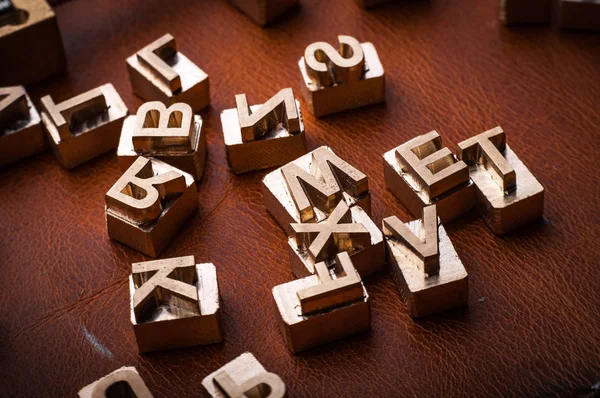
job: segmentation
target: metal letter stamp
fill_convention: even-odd
[[[130,397],[145,398],[152,398],[152,394],[137,371],[134,367],[122,367],[81,389],[78,394],[80,398]]]
[[[139,156],[153,157],[171,165],[192,175],[196,181],[202,179],[207,151],[206,133],[202,131],[203,121],[199,115],[194,115],[190,106],[184,103],[173,104],[167,109],[162,102],[148,102],[139,108],[136,116],[128,116],[124,122],[117,151],[119,162],[123,168],[128,168],[135,160]]]
[[[72,168],[92,159],[117,147],[120,133],[124,119],[128,112],[127,108],[118,94],[112,84],[106,84],[58,104],[49,95],[41,98],[42,106],[41,118],[48,135],[50,144],[59,162],[66,168]]]
[[[542,216],[544,203],[544,190],[542,186],[506,143],[506,136],[500,126],[461,142],[457,145],[457,157],[466,163],[469,167],[469,173],[476,187],[477,209],[494,233],[499,234],[504,234]]]
[[[354,266],[361,276],[367,276],[383,268],[385,264],[385,250],[382,233],[373,222],[367,213],[360,206],[354,206],[350,208],[342,199],[328,218],[318,223],[291,223],[292,234],[288,240],[291,270],[296,278],[302,278],[314,274],[316,262],[328,262],[341,252],[347,252],[351,257]]]
[[[212,263],[196,264],[193,256],[182,257],[136,263],[132,264],[132,273],[130,277],[131,319],[139,351],[145,352],[215,343],[223,340],[220,300],[216,268]]]
[[[529,24],[542,24],[551,22],[552,6],[552,0],[529,0],[525,1],[521,0],[500,0],[500,20],[506,25]]]
[[[192,107],[193,112],[198,112],[210,104],[209,76],[181,53],[177,51],[175,38],[169,34],[165,35],[131,56],[126,60],[129,76],[134,92],[145,101],[159,101],[168,106],[180,102],[186,103]]]
[[[221,114],[221,120],[228,162],[231,169],[236,174],[278,166],[289,162],[307,153],[306,140],[299,101],[295,99],[292,89],[287,88],[281,90],[264,104],[249,106],[245,93],[236,95],[236,108],[224,110]]]
[[[594,31],[600,31],[600,0],[559,0],[558,13],[558,23],[561,28]]]
[[[369,330],[371,321],[369,296],[347,252],[343,252],[336,255],[335,265],[331,270],[325,262],[315,264],[315,274],[273,287],[273,294],[280,317],[280,322],[286,343],[291,351],[295,353],[345,337],[357,333]]]
[[[198,206],[196,194],[196,185],[192,176],[159,160],[139,157],[105,195],[106,203],[105,207],[108,233],[111,238],[152,257],[156,257],[166,246],[183,223]]]
[[[295,223],[316,222],[324,221],[342,199],[349,207],[360,206],[369,216],[371,207],[368,179],[366,175],[336,155],[330,148],[322,146],[266,175],[262,181],[263,198],[267,209],[289,236],[293,233],[290,224]]]
[[[337,37],[340,43],[339,51],[326,42],[314,42],[306,48],[304,55],[298,62],[303,82],[303,92],[306,100],[312,109],[314,115],[318,117],[385,101],[385,73],[375,49],[372,43],[359,43],[354,37],[341,35]]]
[[[0,64],[0,86],[24,85],[28,86],[63,71],[66,66],[66,58],[57,20],[55,13],[45,0],[0,0],[0,50],[2,57]]]
[[[455,219],[471,209],[475,203],[475,187],[470,179],[467,165],[461,161],[457,161],[448,148],[442,146],[442,139],[435,130],[429,133],[415,138],[387,152],[383,156],[384,174],[386,185],[392,192],[414,216],[419,216],[425,206],[436,204],[439,217],[445,223]]]
[[[257,24],[262,27],[275,20],[289,9],[297,5],[299,0],[227,0],[234,6],[249,17]]]
[[[279,376],[273,373],[267,372],[257,359],[250,353],[246,352],[203,379],[202,384],[204,388],[204,396],[211,398],[236,398],[253,397],[260,398],[264,397],[273,398],[282,398],[287,397],[286,388],[285,384]]]
[[[422,219],[403,224],[396,216],[388,217],[383,220],[383,230],[387,247],[387,255],[392,277],[408,308],[411,317],[422,317],[468,304],[468,275],[437,215],[436,205],[424,207]]]
[[[4,166],[33,155],[43,152],[47,147],[47,143],[45,134],[42,128],[40,116],[26,92],[23,86],[0,87],[0,166]]]
[[[363,8],[367,8],[375,6],[393,1],[391,0],[356,0],[357,4],[361,7]]]

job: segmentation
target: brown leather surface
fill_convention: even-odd
[[[301,0],[301,7],[264,31],[223,1],[77,0],[56,7],[69,65],[67,74],[30,89],[34,102],[49,92],[59,101],[107,82],[113,83],[132,112],[143,102],[133,95],[127,77],[125,58],[168,31],[176,37],[181,50],[210,75],[212,107],[203,113],[210,151],[198,197],[200,208],[162,257],[190,255],[217,265],[224,308],[225,341],[221,344],[138,356],[129,318],[127,280],[132,262],[145,260],[142,255],[108,239],[104,218],[104,194],[122,173],[114,154],[105,155],[71,171],[64,170],[49,152],[0,171],[0,309],[0,390],[4,396],[74,396],[80,388],[124,365],[134,365],[156,396],[199,396],[202,378],[243,352],[251,350],[267,369],[282,376],[292,397],[433,396],[568,396],[592,394],[592,386],[600,380],[599,155],[600,40],[598,35],[560,32],[546,27],[507,29],[499,25],[497,1],[465,0],[403,1],[364,12],[351,0]],[[263,102],[281,88],[291,86],[300,94],[300,78],[296,63],[307,44],[321,39],[333,43],[340,32],[375,43],[387,73],[387,103],[317,120],[303,107],[310,150],[325,144],[369,175],[375,223],[394,213],[406,222],[411,217],[384,185],[381,154],[414,136],[436,128],[451,149],[461,140],[501,124],[510,145],[546,188],[545,219],[506,237],[496,237],[474,213],[448,226],[448,232],[469,273],[470,307],[419,321],[410,318],[386,271],[365,281],[372,298],[372,331],[294,356],[287,350],[277,324],[271,288],[291,279],[285,235],[263,207],[259,184],[264,171],[235,177],[227,168],[219,117],[220,110],[235,106],[234,94],[247,93],[250,102]]]

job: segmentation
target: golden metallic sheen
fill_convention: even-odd
[[[318,117],[385,101],[385,74],[375,48],[372,43],[359,43],[354,37],[341,35],[337,37],[340,45],[338,50],[326,42],[315,42],[308,46],[298,64],[302,76],[303,86],[303,93],[314,114]]]
[[[411,317],[422,317],[457,307],[463,306],[468,303],[468,275],[449,238],[443,226],[437,216],[436,205],[424,207],[423,218],[403,225],[397,217],[389,217],[383,220],[383,230],[387,247],[387,252],[391,275],[407,306]]]
[[[367,276],[383,268],[385,264],[385,250],[382,233],[369,216],[360,206],[348,207],[344,201],[340,201],[337,206],[328,218],[318,223],[298,223],[292,224],[292,234],[288,240],[288,245],[291,269],[296,278],[307,277],[315,272],[315,263],[320,261],[331,262],[339,252],[346,252],[350,255],[355,268],[362,277]]]
[[[81,389],[77,395],[81,398],[106,398],[123,397],[152,398],[152,394],[137,371],[134,367],[122,367]]]
[[[246,352],[203,379],[202,384],[204,391],[204,396],[208,398],[244,398],[248,397],[257,398],[282,398],[287,397],[286,386],[282,379],[277,375],[267,371],[251,353]]]
[[[265,103],[260,105],[249,106],[245,93],[236,95],[236,108],[224,110],[221,114],[221,120],[228,163],[233,172],[237,174],[281,165],[293,160],[307,152],[306,140],[300,105],[295,98],[291,88],[286,88],[281,90]]]
[[[370,214],[371,203],[367,176],[356,168],[337,156],[330,148],[323,146],[305,155],[266,175],[262,181],[263,198],[267,209],[288,235],[292,235],[291,223],[317,222],[325,220],[342,199],[350,207],[357,205],[363,208],[367,214]]]
[[[334,268],[329,268],[325,262],[317,263],[316,268],[316,274],[277,286],[273,290],[273,294],[280,317],[280,322],[286,343],[291,351],[295,353],[317,346],[357,333],[369,330],[371,321],[369,296],[347,252],[337,254]]]
[[[166,34],[148,45],[126,60],[129,76],[134,92],[145,101],[159,101],[168,106],[177,103],[185,103],[191,106],[193,112],[198,112],[210,104],[209,76],[178,50],[175,39],[171,34]]]
[[[40,116],[26,92],[23,86],[14,86],[12,87],[0,87],[0,167],[13,163],[17,161],[44,151],[47,147],[47,143],[45,134],[42,128]]]
[[[117,147],[120,133],[124,119],[128,112],[127,108],[118,94],[112,84],[106,84],[58,104],[49,95],[41,98],[42,106],[41,118],[48,135],[51,146],[57,158],[64,167],[72,168],[113,149]]]
[[[117,152],[119,162],[123,168],[128,168],[135,160],[139,156],[153,157],[163,161],[192,175],[196,181],[202,179],[207,152],[206,133],[202,131],[203,121],[199,115],[194,115],[190,106],[184,103],[173,104],[167,109],[163,103],[155,101],[146,103],[139,108],[136,116],[127,117],[124,122]]]
[[[131,319],[139,351],[146,352],[220,342],[223,338],[220,301],[216,268],[212,263],[196,264],[193,256],[182,257],[136,263],[132,264],[132,273],[130,277],[131,309]]]
[[[499,126],[488,131],[461,142],[457,145],[457,157],[465,162],[469,167],[470,176],[476,187],[477,209],[494,233],[503,234],[511,231],[529,222],[542,216],[544,204],[544,190],[542,186],[506,143],[506,135]]]
[[[106,194],[106,207],[107,229],[110,237],[149,256],[156,257],[166,246],[186,219],[198,206],[196,194],[196,185],[192,176],[159,160],[139,157]]]
[[[442,146],[442,139],[435,130],[427,134],[415,138],[387,152],[383,156],[384,174],[386,185],[408,210],[415,216],[419,216],[425,206],[436,204],[438,215],[443,223],[452,221],[471,209],[475,203],[475,188],[469,177],[469,171],[467,165],[461,161],[457,161],[448,148]]]

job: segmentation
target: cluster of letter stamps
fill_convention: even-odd
[[[265,207],[281,227],[281,239],[287,238],[293,280],[271,289],[286,346],[295,353],[371,328],[370,298],[362,280],[387,266],[411,317],[423,317],[468,304],[468,274],[443,226],[475,207],[495,235],[507,233],[543,215],[544,189],[508,145],[505,132],[498,126],[459,143],[454,153],[442,144],[442,137],[434,130],[395,146],[381,156],[386,186],[417,219],[406,223],[392,215],[377,226],[372,220],[369,177],[325,145],[308,152],[301,105],[291,88],[283,88],[262,104],[251,104],[245,94],[235,95],[236,107],[222,111],[221,120],[228,164],[235,174],[271,169],[261,181]],[[207,151],[206,136],[199,111],[210,104],[209,76],[178,50],[174,36],[167,34],[127,58],[126,65],[134,92],[146,101],[132,116],[111,83],[60,102],[49,96],[42,98],[40,111],[36,109],[22,86],[0,88],[0,164],[5,165],[44,150],[48,142],[61,165],[70,169],[115,148],[124,173],[105,194],[106,225],[109,237],[150,257],[158,257],[198,205],[196,185],[202,178]],[[131,324],[140,353],[220,342],[224,336],[217,267],[188,256],[133,263],[129,279]],[[318,117],[385,101],[385,74],[374,44],[339,35],[337,48],[325,42],[311,43],[297,63],[307,110]],[[203,379],[204,392],[211,397],[286,396],[285,384],[280,377],[265,370],[252,354],[245,353]],[[80,390],[80,397],[96,397],[123,381],[138,398],[152,395],[134,368],[124,367]]]

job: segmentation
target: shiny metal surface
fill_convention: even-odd
[[[177,103],[185,103],[191,106],[193,112],[198,112],[210,105],[210,97],[209,76],[185,55],[178,51],[175,38],[171,34],[166,34],[148,45],[126,59],[127,68],[131,84],[135,93],[145,101],[159,101],[168,106]]]
[[[302,118],[302,114],[299,101],[295,99],[292,89],[287,88],[280,91],[263,104],[249,106],[245,94],[236,95],[236,108],[226,109],[221,114],[221,121],[228,163],[232,171],[237,174],[283,165],[303,155],[307,152],[306,138]]]
[[[385,73],[374,45],[368,42],[360,43],[360,49],[356,46],[357,40],[349,36],[338,36],[340,43],[340,51],[336,51],[330,44],[323,42],[313,43],[306,48],[305,54],[298,62],[303,84],[303,95],[314,115],[318,117],[385,101]]]
[[[44,151],[48,147],[46,136],[42,128],[41,119],[39,114],[25,90],[23,86],[0,87],[0,167],[13,163],[17,161]]]
[[[274,218],[288,234],[292,234],[290,223],[318,222],[327,218],[342,198],[350,208],[357,205],[363,208],[369,215],[371,210],[368,178],[365,174],[339,157],[329,148],[323,146],[267,174],[262,181],[263,200],[266,208]]]
[[[144,352],[220,342],[223,338],[220,300],[216,268],[212,263],[196,264],[193,256],[182,257],[150,261],[132,264],[132,273],[130,277],[131,320],[139,351]]]
[[[41,99],[42,105],[41,116],[44,127],[48,135],[51,146],[59,162],[66,168],[72,168],[113,149],[117,147],[124,118],[129,111],[112,84],[106,84],[58,104],[48,95]]]
[[[469,178],[468,169],[465,163],[461,161],[457,161],[448,148],[442,146],[442,139],[435,130],[425,135],[417,137],[387,152],[383,156],[384,176],[387,187],[414,216],[419,217],[424,207],[432,204],[436,205],[438,215],[444,223],[452,221],[470,210],[475,205],[475,187]]]
[[[166,246],[186,219],[198,206],[196,194],[196,185],[192,176],[159,160],[139,157],[105,195],[106,206],[105,207],[108,236],[149,256],[156,257]]]
[[[246,352],[223,366],[203,379],[202,384],[204,391],[204,396],[208,398],[241,398],[245,397],[254,398],[282,398],[287,397],[286,386],[282,379],[278,376],[267,371],[257,359],[251,353]]]
[[[391,275],[408,308],[409,314],[413,317],[422,317],[466,305],[468,301],[468,275],[445,230],[440,220],[437,221],[439,248],[438,255],[439,269],[435,274],[426,274],[423,261],[417,260],[424,255],[413,248],[407,243],[406,235],[410,233],[418,237],[422,226],[422,220],[417,220],[405,224],[409,231],[395,231],[389,227],[402,222],[393,216],[383,220],[383,225],[387,250],[387,256]],[[395,232],[401,232],[402,239],[398,239]]]
[[[135,368],[136,367],[122,367],[81,389],[78,393],[79,398],[111,398],[120,397],[153,398],[152,394]]]
[[[346,252],[337,255],[336,264],[345,264],[341,267],[334,268],[332,275],[323,262],[319,267],[325,280],[326,286],[319,287],[323,282],[319,275],[312,275],[273,287],[273,295],[279,315],[280,325],[287,345],[291,351],[295,353],[370,329],[371,317],[369,297],[361,281],[362,294],[357,294],[355,275],[360,279]],[[319,293],[321,301],[310,303],[304,312],[301,300],[315,292]],[[347,275],[351,275],[350,284],[343,283]],[[326,272],[330,274],[331,280],[326,276]]]
[[[499,126],[491,130],[459,143],[457,147],[458,157],[464,160],[469,166],[469,173],[476,187],[477,209],[492,231],[497,234],[507,233],[525,224],[542,216],[544,205],[544,188],[506,143],[504,132]],[[505,171],[500,173],[496,170],[509,170],[513,173],[508,174],[509,186],[506,182]],[[507,191],[507,185],[513,189]]]

